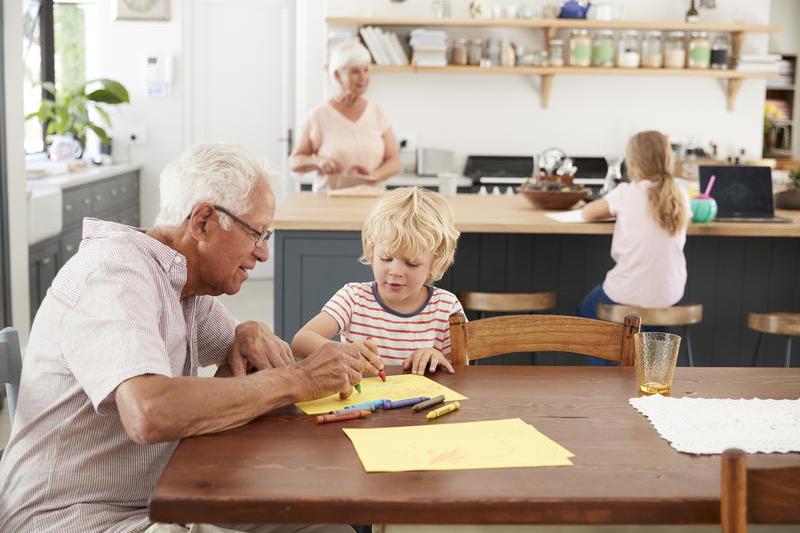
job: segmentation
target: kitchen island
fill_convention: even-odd
[[[560,223],[547,218],[544,211],[533,209],[522,196],[458,195],[451,199],[460,236],[455,263],[437,285],[454,292],[473,290],[506,292],[558,291],[557,307],[548,312],[573,315],[582,297],[602,280],[613,264],[609,254],[613,223]],[[747,312],[800,311],[800,212],[782,211],[777,214],[794,219],[792,223],[713,223],[691,226],[685,250],[689,278],[683,302],[704,304],[704,321],[691,329],[697,366],[737,366],[749,364],[758,336],[746,327]],[[280,202],[275,216],[275,332],[288,340],[345,282],[372,280],[370,268],[357,262],[361,252],[360,229],[375,198],[331,197],[309,193],[292,193]],[[784,358],[784,338],[765,335],[758,364],[779,366]],[[534,361],[540,364],[579,363],[582,357],[537,354]],[[531,362],[531,355],[523,354],[499,357],[504,362]],[[793,366],[800,365],[800,355],[794,357]]]

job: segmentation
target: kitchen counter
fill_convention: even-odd
[[[432,187],[438,187],[440,181],[438,177],[434,176],[419,176],[415,174],[399,174],[391,177],[386,180],[385,184],[390,187],[405,187],[409,186]],[[294,181],[298,186],[303,185],[312,185],[313,182],[314,172],[302,174],[294,174]],[[457,187],[469,187],[473,184],[471,179],[460,175],[457,179]]]
[[[613,231],[613,223],[559,223],[545,216],[545,211],[534,209],[522,196],[483,196],[472,194],[461,194],[449,199],[455,211],[457,228],[464,233],[611,235]],[[376,198],[354,197],[331,197],[319,194],[301,192],[290,194],[279,203],[274,222],[275,230],[288,230],[359,231]],[[793,219],[793,223],[732,223],[714,222],[707,224],[691,224],[688,235],[736,237],[800,237],[800,211],[781,211],[776,214]]]
[[[29,178],[25,181],[27,190],[51,187],[57,187],[63,189],[69,188],[116,176],[141,169],[141,165],[133,163],[122,163],[102,166],[90,166],[80,171],[46,175],[41,177]]]

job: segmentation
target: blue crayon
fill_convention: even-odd
[[[416,397],[394,401],[388,400],[383,400],[382,406],[384,410],[393,409],[412,406],[416,404],[429,399],[429,397]]]
[[[369,409],[369,407],[373,406],[377,408],[382,408],[384,400],[382,398],[381,400],[377,400],[346,406],[343,408],[346,410],[354,410]]]
[[[354,409],[351,407],[344,407],[346,408],[329,411],[328,414],[344,414],[352,412]],[[373,412],[379,407],[375,405],[370,405],[366,407],[362,406],[359,410],[369,411]]]

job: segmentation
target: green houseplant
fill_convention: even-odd
[[[115,105],[129,102],[129,95],[127,90],[120,82],[109,79],[96,79],[87,81],[74,88],[57,91],[54,83],[46,82],[41,85],[52,97],[43,99],[38,110],[27,115],[26,120],[37,118],[46,128],[47,135],[64,135],[71,136],[80,143],[81,152],[85,146],[87,130],[92,130],[105,144],[110,140],[106,128],[111,127],[111,119],[104,105]],[[102,125],[94,121],[90,111],[95,111]]]
[[[789,173],[790,179],[787,190],[780,192],[775,195],[776,205],[778,208],[789,209],[800,209],[800,166]]]

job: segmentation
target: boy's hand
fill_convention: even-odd
[[[378,353],[378,348],[376,343],[371,340],[367,340],[363,341],[356,341],[349,345],[356,349],[365,361],[365,370],[370,373],[376,375],[382,370],[384,370],[384,364]]]
[[[422,348],[414,351],[411,356],[405,359],[403,363],[404,370],[409,370],[414,374],[423,375],[429,365],[430,372],[435,372],[439,366],[447,369],[449,373],[454,373],[454,369],[450,361],[439,351],[433,348]]]

